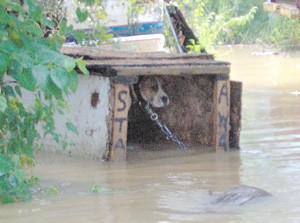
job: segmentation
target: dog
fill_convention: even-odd
[[[156,132],[149,129],[156,129],[157,127],[155,123],[150,119],[149,114],[146,113],[144,108],[149,105],[155,109],[163,109],[170,104],[170,99],[168,95],[165,91],[167,82],[164,77],[158,76],[141,76],[136,84],[130,86],[131,94],[131,101],[130,110],[128,114],[128,128],[127,141],[135,143],[154,143],[158,138]]]
[[[140,78],[139,82],[133,87],[132,92],[132,96],[136,102],[142,100],[149,104],[153,107],[156,108],[160,108],[168,106],[170,102],[170,100],[167,94],[164,90],[164,81],[162,77],[145,76]]]

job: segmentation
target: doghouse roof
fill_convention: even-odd
[[[152,75],[225,75],[229,75],[230,69],[230,64],[227,62],[215,61],[212,55],[208,54],[170,54],[158,52],[154,53],[141,53],[123,52],[102,50],[90,47],[68,46],[64,46],[61,50],[62,53],[75,57],[82,57],[84,58],[88,68],[92,75],[110,76],[114,76],[118,75],[125,76]]]

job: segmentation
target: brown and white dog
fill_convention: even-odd
[[[142,99],[151,105],[152,107],[159,108],[169,105],[170,101],[168,96],[164,90],[163,88],[164,84],[164,81],[162,77],[145,76],[141,78],[140,79],[138,83],[134,88],[133,95],[134,98],[139,100]]]

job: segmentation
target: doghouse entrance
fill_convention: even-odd
[[[170,100],[169,105],[161,108],[153,108],[153,111],[158,114],[159,120],[168,127],[171,132],[186,144],[194,144],[208,146],[212,146],[213,142],[213,126],[214,106],[213,102],[214,88],[214,79],[206,76],[190,75],[184,76],[164,76],[164,82],[163,89],[167,94]],[[127,142],[131,144],[141,143],[145,144],[160,143],[168,143],[176,145],[176,143],[166,139],[161,130],[143,109],[138,103],[133,103],[129,111],[128,118],[128,125]]]

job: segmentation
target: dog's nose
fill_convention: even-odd
[[[168,105],[169,103],[169,98],[167,96],[163,96],[161,99],[164,105]]]

